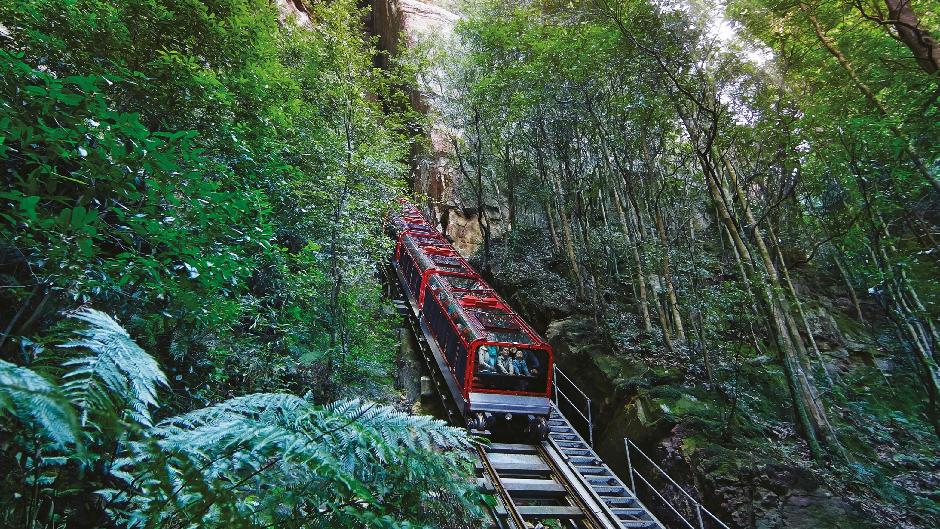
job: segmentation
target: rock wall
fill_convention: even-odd
[[[719,401],[709,392],[694,391],[674,370],[655,365],[655,359],[636,351],[615,350],[597,334],[595,322],[589,316],[576,314],[549,323],[544,334],[554,348],[556,363],[593,399],[596,450],[620,476],[628,476],[623,438],[630,437],[688,491],[698,496],[708,508],[734,528],[763,529],[802,529],[819,528],[872,529],[885,526],[914,529],[926,527],[886,501],[878,500],[836,480],[826,466],[809,463],[807,453],[796,453],[802,445],[790,423],[775,420],[773,410],[765,410],[755,419],[768,428],[750,433],[752,445],[785,446],[794,451],[792,459],[768,449],[749,454],[735,439],[719,439],[706,430],[710,427],[697,418],[703,408],[714,407]],[[835,377],[853,377],[875,366],[886,378],[898,372],[872,345],[872,338],[860,324],[844,317],[846,311],[839,309],[838,297],[817,297],[806,307],[814,336],[820,345],[827,369]],[[940,476],[913,470],[901,473],[895,480],[910,490],[940,491]],[[763,373],[771,359],[742,366],[741,378],[746,381],[767,382]],[[884,437],[878,450],[891,458],[899,448],[897,440]],[[642,487],[639,496],[656,510],[662,504]],[[670,513],[660,508],[656,513],[668,521]],[[665,495],[678,497],[661,481]],[[765,392],[765,386],[754,386],[754,391]]]
[[[453,242],[458,251],[467,256],[474,254],[483,243],[476,205],[466,203],[460,193],[461,175],[453,160],[452,138],[460,133],[447,127],[440,118],[436,106],[443,98],[439,84],[433,81],[441,72],[433,72],[419,80],[419,86],[411,95],[411,102],[414,108],[432,117],[429,135],[423,147],[412,153],[411,187],[413,192],[427,197],[427,209],[431,211],[440,228]],[[439,52],[453,39],[454,28],[460,16],[441,4],[414,0],[372,0],[371,31],[378,39],[378,47],[389,54],[378,61],[386,67],[388,58],[404,51],[403,47],[422,50],[430,47]],[[486,213],[494,236],[502,231],[505,221],[504,207],[499,204],[487,204]]]
[[[282,23],[292,19],[300,26],[307,28],[312,28],[312,24],[304,4],[302,0],[274,0],[279,12]]]

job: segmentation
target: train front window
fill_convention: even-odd
[[[474,389],[482,389],[542,393],[546,392],[547,380],[548,355],[545,350],[511,346],[493,345],[481,345],[476,352],[476,369],[474,374],[473,385]]]

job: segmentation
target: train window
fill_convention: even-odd
[[[486,334],[487,340],[499,342],[505,342],[519,344],[529,344],[533,343],[530,337],[526,334],[519,332],[511,332],[491,331],[487,330]]]
[[[447,279],[456,288],[462,290],[483,290],[486,288],[484,283],[479,279],[475,277],[466,277],[452,276]]]
[[[462,264],[458,259],[454,257],[442,256],[435,256],[431,258],[438,267],[443,268],[460,269],[464,268]]]
[[[520,348],[509,346],[483,345],[477,349],[476,366],[473,379],[473,388],[487,390],[544,393],[547,389],[547,378],[548,356],[546,351],[539,349]]]
[[[488,330],[492,329],[495,330],[501,329],[508,330],[516,330],[521,329],[515,321],[512,315],[500,310],[473,309],[473,314],[484,326]]]

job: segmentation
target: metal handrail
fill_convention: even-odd
[[[553,364],[553,374],[552,381],[554,401],[557,408],[559,401],[558,396],[564,398],[585,422],[587,426],[588,440],[590,446],[594,447],[593,438],[593,429],[592,402],[585,392],[580,389],[573,381],[558,368],[557,364]],[[585,402],[586,413],[582,411],[578,405],[563,391],[559,388],[558,384],[559,376],[563,378],[576,391],[581,395]]]
[[[631,447],[650,463],[659,473],[663,477],[684,495],[696,513],[698,529],[705,529],[703,515],[705,514],[724,529],[730,528],[693,497],[657,464],[630,439],[625,437],[624,440],[631,485],[635,493],[636,489],[634,476],[640,478],[660,499],[674,513],[691,529],[697,528],[671,504],[632,464]]]

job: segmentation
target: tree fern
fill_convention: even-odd
[[[151,425],[150,408],[158,405],[157,394],[158,387],[167,385],[167,381],[156,360],[140,348],[117,322],[104,313],[91,309],[81,309],[69,315],[90,325],[78,331],[79,338],[60,346],[66,348],[83,348],[94,354],[66,361],[64,365],[72,368],[65,376],[64,392],[80,411],[82,426],[87,424],[89,409],[128,406],[132,417],[142,424]]]
[[[468,467],[471,442],[465,432],[434,419],[407,415],[391,408],[357,400],[343,401],[322,408],[296,396],[280,394],[254,394],[230,400],[221,404],[165,420],[152,429],[153,439],[134,445],[133,455],[119,462],[115,474],[127,481],[143,472],[151,478],[140,482],[141,491],[118,515],[127,521],[159,519],[161,524],[239,527],[284,523],[299,527],[359,527],[364,519],[395,525],[408,519],[429,522],[441,513],[470,512],[477,501],[472,482],[458,477]],[[296,523],[291,513],[306,512],[310,523]],[[276,496],[261,492],[278,490]]]
[[[61,388],[29,369],[0,361],[0,408],[29,423],[40,425],[52,443],[30,448],[21,468],[35,505],[42,499],[60,496],[59,482],[80,483],[88,472],[107,472],[97,482],[121,483],[120,488],[99,490],[115,523],[131,527],[198,527],[255,528],[275,526],[304,527],[409,527],[411,523],[470,527],[479,498],[470,471],[472,442],[465,432],[428,417],[416,417],[370,402],[351,399],[320,407],[304,397],[275,393],[246,395],[149,425],[151,408],[157,405],[157,390],[167,382],[156,361],[139,348],[119,324],[102,312],[83,310],[71,315],[89,325],[76,332],[80,338],[63,345],[92,353],[64,362],[68,369]],[[84,450],[62,449],[85,438]],[[122,420],[128,413],[137,425]],[[116,428],[103,428],[104,420]]]
[[[62,395],[56,386],[32,370],[0,360],[0,410],[10,412],[23,422],[37,424],[41,426],[45,435],[58,445],[74,444],[77,440],[77,428],[75,415],[68,402]]]

